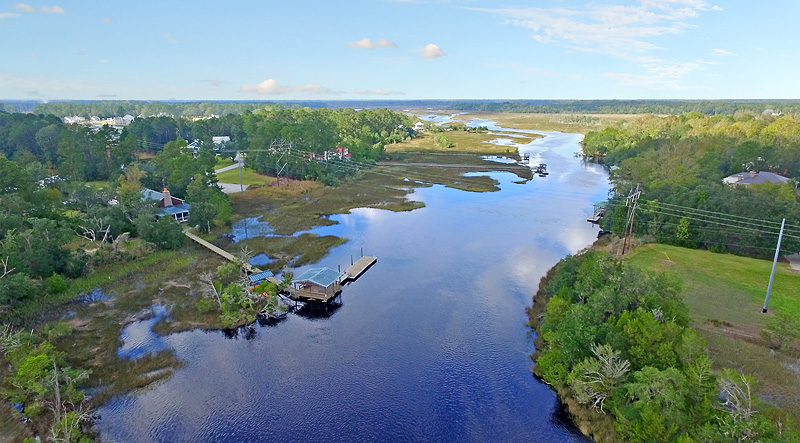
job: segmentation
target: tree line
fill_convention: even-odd
[[[800,215],[796,184],[800,174],[800,123],[794,116],[776,116],[740,111],[732,115],[708,116],[697,112],[664,117],[650,115],[587,134],[583,142],[583,153],[612,167],[611,177],[614,187],[607,216],[600,226],[619,234],[624,232],[628,216],[626,197],[637,184],[643,188],[635,220],[634,232],[660,242],[765,257],[773,252],[781,219],[786,217],[790,225],[784,238],[784,250],[796,252],[800,249],[800,227],[793,225]],[[723,178],[738,173],[748,174],[751,170],[770,171],[791,179],[787,184],[768,183],[744,186],[733,186],[723,183]]]
[[[532,326],[536,327],[537,337],[534,372],[557,390],[578,422],[598,441],[667,442],[722,441],[796,441],[800,436],[788,430],[788,417],[782,412],[762,403],[755,395],[755,379],[745,374],[727,369],[715,371],[707,354],[705,341],[689,325],[688,309],[680,296],[680,282],[669,274],[650,275],[603,252],[591,251],[580,255],[564,258],[543,280],[530,313]]]
[[[459,101],[451,103],[449,109],[464,111],[487,112],[548,113],[626,114],[647,114],[674,115],[693,112],[699,112],[707,115],[726,114],[732,115],[738,111],[773,114],[800,113],[800,100],[518,100],[510,101],[488,100],[476,100],[474,101]]]

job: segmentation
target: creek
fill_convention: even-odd
[[[516,175],[501,172],[488,174],[500,182],[498,192],[474,193],[438,186],[419,188],[408,197],[425,202],[425,208],[399,213],[374,209],[355,209],[351,214],[330,216],[339,224],[312,229],[316,234],[341,236],[350,239],[318,263],[294,270],[295,275],[310,267],[346,268],[361,253],[378,256],[378,262],[357,281],[345,287],[338,303],[326,312],[304,309],[277,323],[258,325],[239,334],[197,330],[161,337],[158,344],[171,349],[187,364],[168,379],[146,389],[112,399],[101,408],[98,425],[105,440],[130,442],[175,441],[586,441],[562,411],[554,393],[531,375],[533,343],[525,312],[542,276],[560,259],[592,244],[599,230],[585,221],[592,212],[592,203],[605,198],[609,188],[607,170],[576,157],[582,135],[536,131],[545,138],[531,139],[498,135],[497,143],[520,148],[520,154],[529,153],[531,165],[546,163],[550,175],[521,183]],[[489,125],[493,132],[514,130],[477,120],[470,125]]]

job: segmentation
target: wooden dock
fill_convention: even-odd
[[[594,224],[595,223],[599,223],[599,221],[605,214],[605,208],[598,208],[591,217],[587,219],[587,221]]]
[[[302,301],[310,301],[327,302],[336,297],[341,292],[342,288],[341,284],[336,283],[327,291],[323,291],[315,289],[300,289],[291,287],[287,289],[289,297],[295,300]]]
[[[377,257],[371,256],[363,256],[346,270],[344,274],[343,281],[354,281],[358,278],[375,263],[377,262]]]
[[[188,230],[184,230],[184,234],[189,238],[197,243],[231,262],[238,262],[239,260],[232,254],[204,240],[191,232]],[[243,268],[248,274],[263,272],[260,269],[253,266],[248,263],[244,263]]]

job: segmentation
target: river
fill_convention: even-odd
[[[491,173],[501,183],[499,192],[471,193],[438,186],[417,189],[410,197],[425,202],[426,208],[400,213],[371,209],[355,209],[351,214],[332,216],[339,224],[312,230],[350,239],[314,266],[345,267],[361,253],[378,256],[378,262],[356,282],[345,287],[338,304],[330,312],[295,312],[276,325],[257,325],[252,332],[231,337],[220,332],[189,331],[159,338],[159,345],[171,348],[187,364],[168,379],[144,390],[115,398],[101,408],[98,425],[104,440],[126,442],[227,441],[586,441],[560,409],[554,393],[531,375],[533,340],[525,313],[542,275],[560,259],[591,244],[598,230],[586,222],[594,202],[605,198],[609,186],[606,170],[572,155],[579,150],[580,135],[545,132],[546,137],[533,140],[499,135],[498,143],[512,145],[531,155],[531,164],[545,162],[551,175],[523,183],[511,173]]]

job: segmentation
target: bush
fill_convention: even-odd
[[[197,301],[196,306],[198,310],[201,314],[206,314],[217,310],[218,306],[215,301],[208,298],[203,298]]]
[[[48,292],[52,294],[60,294],[66,291],[67,287],[67,283],[61,275],[55,273],[46,280],[47,288]]]

